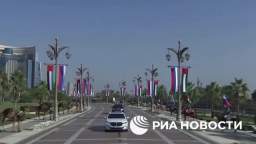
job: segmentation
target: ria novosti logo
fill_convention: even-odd
[[[146,133],[147,132],[150,125],[147,118],[143,116],[139,115],[134,117],[133,117],[130,122],[130,130],[136,135],[142,135]]]
[[[221,121],[217,122],[213,121],[209,121],[209,122],[201,120],[191,121],[182,121],[178,122],[174,121],[165,121],[159,120],[161,121],[154,120],[156,121],[152,121],[151,126],[152,124],[152,130],[157,130],[155,129],[164,130],[180,129],[183,130],[213,130],[217,129],[222,130],[228,129],[229,130],[234,129],[232,130],[242,129],[242,121]],[[130,131],[136,135],[142,135],[146,133],[149,130],[150,126],[151,128],[150,123],[146,117],[140,115],[133,117],[130,122]]]

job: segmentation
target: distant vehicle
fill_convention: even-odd
[[[169,102],[171,103],[167,103],[166,106],[166,107],[171,113],[176,112],[177,112],[177,105],[173,102]]]
[[[112,106],[112,112],[124,112],[124,106],[121,104],[116,104]]]
[[[122,112],[111,112],[111,114],[110,112],[106,118],[105,125],[105,131],[115,130],[128,131],[128,117],[126,117],[126,115]]]

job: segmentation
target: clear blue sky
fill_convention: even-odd
[[[51,43],[54,37],[58,36],[63,44],[71,48],[72,57],[69,62],[68,77],[71,81],[74,77],[74,69],[82,63],[89,67],[95,78],[97,89],[102,88],[106,83],[110,83],[112,87],[117,88],[119,80],[127,80],[131,89],[132,83],[132,79],[135,75],[140,74],[144,76],[145,68],[150,67],[153,63],[159,68],[160,80],[169,88],[169,72],[165,56],[167,47],[177,47],[177,41],[182,39],[182,45],[190,47],[191,60],[188,64],[192,66],[191,72],[189,76],[194,83],[197,77],[205,84],[215,80],[221,84],[226,84],[233,80],[235,77],[242,78],[247,81],[251,89],[256,89],[256,80],[255,76],[256,72],[255,58],[256,48],[256,8],[255,10],[256,1],[252,0],[182,0],[71,0],[43,0],[39,1],[31,0],[2,0],[0,6],[0,16],[1,20],[0,29],[0,43],[3,43],[16,46],[28,46],[35,45],[38,51],[39,57],[42,62],[49,62],[45,52],[48,48],[48,44]],[[172,64],[176,63],[174,58]],[[63,63],[67,62],[62,58]]]

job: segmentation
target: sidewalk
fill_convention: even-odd
[[[209,141],[209,143],[224,144],[255,144],[256,142],[256,135],[249,131],[243,131],[239,130],[236,132],[234,132],[234,130],[193,130],[178,130],[181,132],[193,137],[199,138],[206,141]],[[176,114],[170,115],[170,112],[166,111],[160,111],[162,110],[159,111],[152,114],[162,119],[165,119],[171,121],[176,121]],[[144,107],[143,107],[138,107],[144,111],[147,111],[151,109]],[[201,120],[191,118],[187,118],[188,121],[197,120],[195,121],[199,121]],[[136,108],[138,108],[135,106],[130,106]]]
[[[0,132],[0,144],[4,143],[11,144],[17,143],[27,138],[37,134],[41,132],[46,131],[50,129],[68,121],[91,110],[91,106],[84,111],[85,112],[80,113],[76,113],[64,114],[60,113],[58,121],[49,120],[49,116],[45,116],[45,120],[42,119],[38,120],[37,118],[26,120],[22,122],[22,131],[20,132],[12,132],[12,125],[10,124],[5,126],[5,131]]]

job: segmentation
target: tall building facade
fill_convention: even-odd
[[[33,87],[40,83],[41,79],[41,65],[40,63],[36,61],[36,48],[34,47],[17,47],[2,45],[0,45],[0,71],[1,71],[5,72],[10,78],[11,74],[18,70],[22,72],[26,80],[27,86],[29,88]]]

